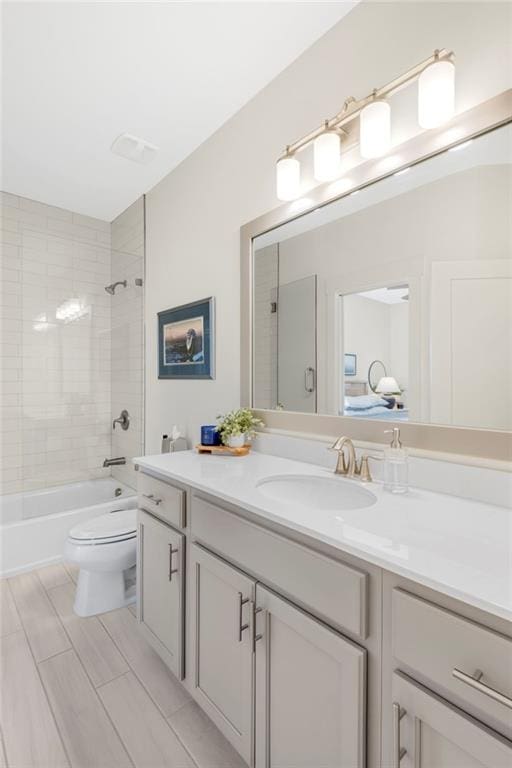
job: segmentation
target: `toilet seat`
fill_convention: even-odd
[[[74,545],[80,546],[110,544],[126,541],[136,538],[136,509],[126,509],[107,513],[76,525],[70,530],[69,539]]]

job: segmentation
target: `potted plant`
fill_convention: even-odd
[[[223,416],[218,416],[218,430],[223,444],[233,448],[242,447],[247,441],[253,437],[258,426],[264,426],[263,421],[255,417],[251,410],[242,408],[234,410]]]

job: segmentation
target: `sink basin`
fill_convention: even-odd
[[[294,475],[282,475],[264,478],[257,483],[257,487],[260,493],[266,497],[275,501],[318,510],[351,510],[364,508],[373,505],[376,501],[376,496],[370,491],[343,478]]]

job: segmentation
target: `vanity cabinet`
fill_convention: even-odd
[[[399,672],[394,672],[392,681],[393,707],[393,749],[392,768],[509,768],[512,764],[512,743],[491,730],[487,728],[426,688]]]
[[[199,545],[193,543],[190,548],[193,652],[193,696],[250,766],[255,759],[256,768],[272,768],[287,765],[364,768],[366,729],[365,705],[366,683],[366,651]]]
[[[255,582],[244,574],[196,544],[190,546],[190,604],[193,656],[191,667],[193,678],[192,693],[199,704],[247,762],[252,764],[253,738],[253,685],[252,613],[255,594]]]
[[[138,617],[145,634],[179,680],[184,678],[184,589],[185,536],[144,510],[138,510]]]
[[[330,768],[362,768],[365,764],[366,730],[365,698],[366,694],[366,651],[258,583],[256,591],[254,639],[256,678],[256,768],[280,768],[284,766],[326,766]]]

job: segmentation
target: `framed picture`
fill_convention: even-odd
[[[345,353],[344,356],[344,376],[355,376],[357,372],[357,354]]]
[[[181,379],[214,379],[214,298],[209,298],[177,307],[158,313],[158,345],[159,351],[158,378]]]

